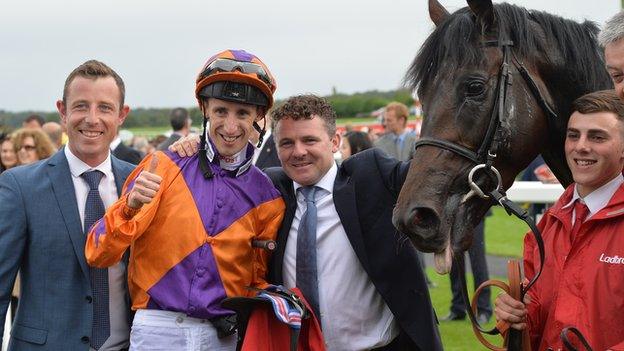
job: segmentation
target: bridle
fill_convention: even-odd
[[[497,156],[499,146],[504,136],[501,125],[505,121],[506,117],[505,113],[508,101],[508,92],[513,82],[513,75],[511,71],[510,60],[524,80],[536,101],[547,116],[548,128],[550,130],[554,129],[558,118],[556,114],[542,95],[535,81],[525,67],[517,58],[512,50],[513,42],[508,40],[492,40],[482,42],[482,47],[500,47],[503,54],[503,60],[499,71],[497,84],[495,92],[496,98],[492,109],[489,124],[484,139],[477,151],[474,151],[468,148],[447,140],[428,137],[424,137],[418,140],[415,144],[415,148],[426,145],[433,146],[444,149],[468,159],[477,165],[484,164],[490,169],[494,160]]]
[[[512,286],[511,289],[519,290],[519,300],[523,301],[524,295],[537,280],[541,274],[544,262],[545,254],[543,239],[533,220],[526,211],[508,199],[505,194],[502,184],[500,173],[493,165],[504,137],[503,124],[506,120],[507,105],[509,101],[509,91],[513,83],[513,74],[511,69],[510,61],[523,79],[536,101],[547,116],[548,130],[554,130],[557,120],[557,115],[547,102],[541,93],[535,81],[524,66],[517,58],[512,50],[513,42],[509,40],[492,40],[482,42],[482,47],[501,47],[503,58],[498,75],[498,80],[495,92],[496,96],[486,133],[482,143],[476,151],[450,141],[429,137],[423,137],[415,143],[415,149],[421,146],[433,146],[446,150],[470,160],[475,165],[469,173],[468,182],[472,192],[484,199],[493,199],[501,205],[508,213],[516,216],[527,223],[535,237],[540,257],[540,267],[530,282],[524,286]],[[462,293],[464,297],[467,313],[480,340],[482,339],[480,333],[492,335],[502,334],[500,330],[496,327],[490,330],[484,329],[476,319],[468,296],[465,276],[460,274],[462,286]],[[474,173],[480,169],[491,172],[498,182],[496,187],[486,193],[473,180]],[[507,341],[507,350],[522,350],[523,333],[510,328]],[[463,267],[464,263],[463,256],[456,258],[454,263]],[[520,272],[517,268],[515,280],[520,285]],[[526,344],[526,334],[524,338]]]

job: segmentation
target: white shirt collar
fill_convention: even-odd
[[[111,142],[110,146],[110,150],[115,150],[117,147],[121,142],[121,140],[119,136],[118,136]]]
[[[323,177],[314,185],[321,188],[325,190],[330,194],[333,193],[333,188],[335,180],[337,173],[337,166],[335,162],[333,162],[331,167]],[[296,195],[298,188],[304,187],[302,185],[293,181],[294,189]]]
[[[98,170],[102,172],[107,177],[113,177],[111,158],[110,151],[107,157],[102,163],[95,167],[90,166],[73,154],[67,145],[64,149],[65,155],[68,161],[70,171],[73,177],[79,177],[83,173],[90,170]]]
[[[564,206],[561,208],[566,208],[573,205],[574,201],[580,198],[586,205],[590,211],[590,217],[606,206],[617,190],[624,181],[624,178],[622,174],[618,174],[615,178],[605,184],[584,197],[582,199],[578,193],[577,184],[575,184],[572,199]]]

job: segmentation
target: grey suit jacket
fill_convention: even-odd
[[[400,161],[406,161],[410,160],[413,156],[414,152],[414,146],[416,141],[416,137],[414,133],[409,133],[406,135],[401,148],[398,148],[396,143],[394,133],[387,133],[380,138],[376,141],[374,146],[381,149],[387,154],[392,157]]]
[[[3,334],[7,308],[16,274],[20,270],[22,292],[16,317],[11,332],[9,350],[88,350],[92,319],[91,291],[88,268],[84,252],[86,238],[82,230],[74,188],[67,160],[62,149],[50,158],[27,166],[14,168],[0,175],[0,339]],[[112,166],[118,191],[122,189],[123,183],[134,167],[130,164],[112,157]]]

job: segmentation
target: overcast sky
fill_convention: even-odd
[[[259,56],[271,69],[278,82],[277,98],[284,98],[294,94],[310,92],[325,95],[335,87],[340,92],[350,93],[375,89],[386,90],[398,88],[406,69],[433,26],[428,16],[427,0],[316,0],[312,1],[282,0],[174,0],[60,0],[24,1],[4,1],[0,15],[0,109],[11,111],[34,110],[52,111],[61,94],[64,81],[69,72],[79,64],[91,58],[102,60],[116,70],[126,82],[128,104],[132,107],[190,107],[194,105],[194,78],[209,55],[228,48],[245,49]],[[510,0],[514,4],[547,11],[578,20],[591,20],[601,24],[619,10],[621,0]],[[465,2],[457,0],[440,0],[450,12],[465,6]]]

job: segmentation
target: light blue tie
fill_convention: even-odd
[[[98,350],[108,338],[110,334],[109,303],[108,269],[90,267],[90,274],[91,284],[93,295],[93,309],[92,332],[90,341],[90,345],[93,349]],[[85,234],[89,232],[91,226],[105,214],[105,207],[99,192],[98,187],[103,175],[102,171],[94,170],[81,173],[81,177],[86,181],[89,186],[89,190],[85,206],[84,217],[84,228]]]
[[[301,291],[316,315],[320,323],[317,265],[316,239],[317,221],[317,208],[315,202],[315,195],[317,187],[313,186],[301,187],[300,189],[306,201],[306,210],[301,219],[298,230],[297,243],[296,268],[296,285]]]

